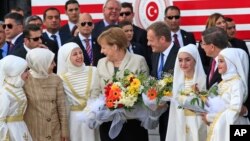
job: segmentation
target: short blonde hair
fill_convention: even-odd
[[[100,45],[101,45],[101,41],[105,40],[107,43],[107,44],[112,46],[113,45],[118,45],[116,46],[120,49],[122,49],[126,50],[128,46],[128,40],[124,32],[121,28],[117,27],[111,27],[100,34],[97,40]]]

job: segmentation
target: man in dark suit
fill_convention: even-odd
[[[133,28],[133,37],[131,42],[135,44],[139,44],[138,43],[143,47],[146,57],[145,57],[150,70],[150,72],[152,67],[150,62],[151,61],[149,61],[151,57],[152,52],[151,48],[147,45],[147,34],[146,30],[143,29],[133,24],[132,24]],[[119,23],[121,23],[125,21],[129,21],[127,22],[133,23],[134,14],[133,9],[132,3],[124,2],[122,3],[121,4],[121,9],[119,19]]]
[[[121,21],[123,22],[119,22],[119,27],[124,31],[126,36],[128,40],[128,51],[132,53],[140,55],[144,57],[146,61],[148,66],[151,64],[151,57],[147,55],[147,53],[145,47],[142,46],[139,42],[135,42],[132,40],[134,35],[133,24],[131,22],[127,21]]]
[[[179,48],[179,47],[175,45],[172,41],[171,36],[171,32],[168,26],[163,22],[155,22],[147,28],[147,35],[148,45],[152,47],[153,54],[152,55],[152,68],[151,75],[159,79],[161,79],[163,71],[164,72],[173,72],[174,68],[175,62]],[[160,117],[159,122],[159,127],[160,139],[161,141],[165,141],[165,137],[167,132],[168,120],[169,114],[169,110],[165,111]]]
[[[239,48],[243,49],[249,56],[249,52],[247,47],[245,41],[244,41],[240,39],[236,38],[236,25],[233,19],[228,17],[223,18],[225,19],[227,26],[226,28],[228,37],[229,39],[230,44],[231,42],[232,47]]]
[[[6,38],[6,42],[7,40],[9,46],[8,49],[8,54],[12,53],[15,49],[16,50],[19,45],[23,43],[23,16],[17,13],[8,13],[4,18],[4,23],[3,27],[5,31]]]
[[[185,31],[185,30],[180,29],[180,20],[181,16],[180,9],[176,6],[167,6],[165,10],[165,15],[164,20],[165,22],[169,27],[171,31],[171,36],[176,45],[180,47],[190,44],[190,43],[196,45],[196,41],[194,37],[193,33]]]
[[[116,24],[117,26],[118,22],[119,14],[121,9],[121,5],[119,1],[115,0],[107,0],[103,7],[103,17],[105,18],[96,23],[95,24],[94,28],[92,34],[93,32],[92,36],[95,38],[99,38],[98,37],[107,26]]]
[[[73,29],[76,25],[78,21],[80,13],[80,9],[78,1],[74,0],[68,0],[65,4],[65,13],[68,17],[68,23],[61,27],[59,31],[68,39],[72,38],[73,36],[72,31]]]
[[[42,43],[42,33],[39,26],[32,24],[28,24],[30,25],[25,26],[25,28],[23,32],[24,38],[24,43],[19,45],[19,47],[10,54],[12,54],[20,57],[26,59],[26,55],[29,50],[40,47],[41,48],[49,48],[43,44]]]
[[[208,73],[207,77],[207,89],[209,89],[213,84],[218,83],[222,80],[217,68],[218,61],[217,57],[221,50],[227,47],[228,45],[228,37],[226,31],[224,31],[224,29],[217,27],[211,27],[202,32],[202,39],[201,46],[204,50],[207,56],[212,57],[215,62],[216,62],[215,67],[213,67],[213,63],[211,62],[209,75]],[[244,116],[247,112],[248,114],[248,118],[250,118],[250,115],[248,110],[250,109],[250,98],[248,97],[246,101],[243,105],[242,110],[240,114]],[[215,72],[212,72],[213,71]]]
[[[70,42],[74,42],[78,44],[81,48],[83,52],[84,57],[84,61],[85,65],[90,65],[97,66],[97,64],[100,58],[104,57],[103,53],[102,55],[101,53],[101,49],[95,38],[91,35],[94,27],[92,18],[90,14],[88,13],[82,13],[80,16],[78,24],[77,24],[79,31],[78,35],[70,40],[68,41]]]
[[[57,44],[59,48],[61,46],[65,43],[69,40],[63,33],[59,31],[60,27],[60,23],[61,21],[60,16],[60,12],[57,8],[53,7],[49,7],[51,8],[46,9],[43,14],[44,24],[45,28],[46,26],[46,30],[43,34],[43,38],[54,40]]]

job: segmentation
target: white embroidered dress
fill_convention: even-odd
[[[25,123],[23,119],[23,116],[27,106],[27,99],[22,87],[24,83],[24,82],[21,78],[21,74],[23,73],[27,66],[27,62],[23,59],[22,58],[11,55],[8,56],[1,60],[0,65],[0,140],[3,141],[32,141],[32,139]]]
[[[96,75],[96,67],[89,66],[85,66],[84,64],[80,67],[75,66],[71,63],[70,58],[71,53],[74,48],[79,48],[78,44],[72,43],[67,43],[62,46],[59,50],[58,59],[61,59],[58,63],[58,67],[57,72],[63,81],[64,89],[65,93],[66,93],[69,110],[69,114],[70,136],[70,140],[73,141],[98,141],[99,139],[99,134],[96,129],[90,129],[84,121],[85,117],[84,116],[85,114],[83,113],[85,108],[87,104],[87,102],[90,97],[90,93],[91,89],[94,84],[93,80]]]

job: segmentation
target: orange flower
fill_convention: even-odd
[[[113,98],[115,100],[120,99],[121,95],[121,89],[117,87],[118,88],[112,89],[109,91],[109,96]]]
[[[106,106],[109,108],[114,108],[114,101],[111,97],[107,97],[106,100]]]
[[[154,100],[157,96],[157,92],[155,88],[150,88],[147,93],[147,97],[148,96],[150,100]]]

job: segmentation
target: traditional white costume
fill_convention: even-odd
[[[12,55],[8,55],[0,61],[0,116],[0,140],[3,141],[32,141],[32,139],[29,132],[27,127],[23,119],[23,116],[27,106],[27,99],[25,94],[23,90],[24,81],[22,80],[21,75],[25,70],[27,67],[27,63],[24,59]]]
[[[58,75],[62,78],[64,87],[64,90],[67,96],[68,104],[70,112],[69,113],[70,136],[70,140],[73,141],[98,141],[99,139],[99,135],[97,131],[97,129],[90,129],[84,122],[84,117],[83,111],[86,105],[88,100],[90,97],[90,92],[93,85],[95,84],[93,80],[96,75],[96,67],[82,65],[81,67],[78,67],[72,64],[70,60],[71,53],[73,49],[77,48],[81,48],[75,43],[69,43],[65,44],[59,49],[58,58],[58,66],[57,71]]]
[[[171,101],[170,108],[169,119],[168,124],[168,128],[166,137],[166,141],[204,141],[206,138],[207,132],[207,128],[205,124],[202,120],[200,115],[194,112],[187,109],[183,109],[178,107],[179,103],[183,103],[184,98],[182,97],[188,97],[186,96],[181,96],[180,93],[181,90],[190,90],[192,85],[197,84],[197,86],[200,91],[205,90],[206,90],[206,77],[201,61],[199,53],[196,46],[191,44],[188,45],[183,47],[179,49],[178,56],[180,52],[185,52],[189,54],[194,58],[195,62],[194,74],[192,79],[190,80],[185,79],[185,77],[184,72],[180,69],[179,60],[177,57],[174,70],[173,89],[173,98],[177,100],[178,101]]]
[[[248,55],[244,51],[240,49],[234,48],[225,48],[220,53],[224,58],[227,65],[227,70],[222,76],[222,81],[219,83],[218,88],[219,97],[221,98],[225,106],[219,105],[216,107],[225,107],[219,110],[222,112],[216,113],[208,113],[206,117],[209,122],[211,122],[209,131],[207,141],[229,141],[230,135],[230,125],[235,124],[249,124],[248,119],[239,115],[242,106],[247,97],[248,87],[248,83],[249,63]]]

